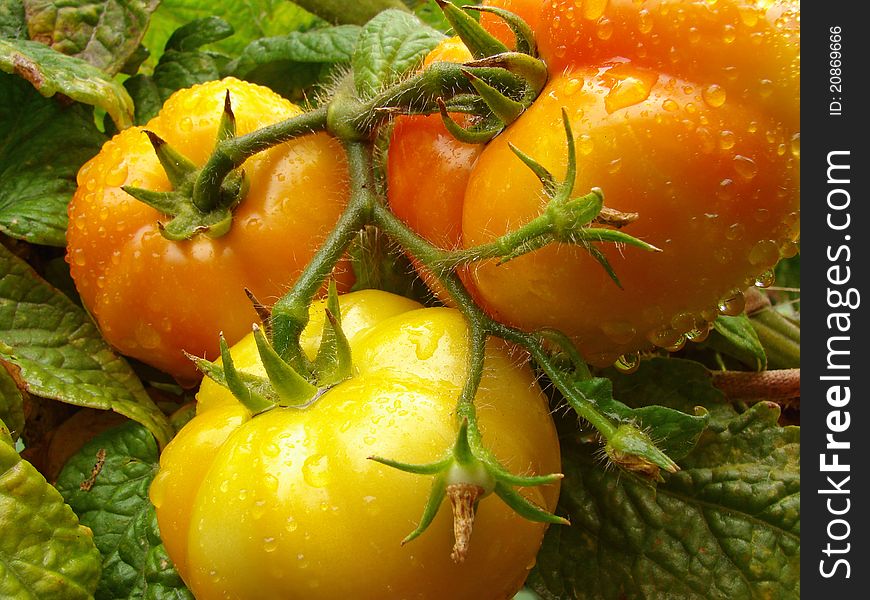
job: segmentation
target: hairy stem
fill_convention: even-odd
[[[295,138],[325,129],[327,112],[325,108],[319,108],[262,128],[242,136],[222,140],[216,146],[211,156],[202,169],[194,185],[193,201],[197,208],[203,212],[208,212],[216,206],[220,196],[221,184],[230,171],[241,166],[244,161],[258,153]]]
[[[372,206],[377,203],[372,172],[372,151],[369,144],[350,142],[345,145],[351,184],[351,193],[348,205],[330,234],[301,274],[289,292],[275,303],[272,310],[272,342],[278,354],[296,368],[305,364],[299,345],[299,338],[308,320],[308,308],[317,293],[360,230],[371,221]]]

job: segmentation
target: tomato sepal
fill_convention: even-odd
[[[475,58],[481,58],[505,52],[509,50],[503,43],[483,28],[479,22],[459,7],[446,0],[436,0],[443,13],[445,18]]]
[[[468,551],[476,508],[480,499],[494,492],[509,507],[522,517],[530,521],[566,525],[568,521],[539,507],[514,490],[512,486],[527,487],[552,484],[564,478],[562,473],[539,476],[522,476],[509,473],[497,460],[484,450],[482,457],[475,453],[470,442],[470,426],[467,418],[463,418],[453,446],[445,458],[430,463],[414,464],[378,456],[369,456],[370,460],[407,473],[433,476],[432,486],[418,526],[401,541],[403,545],[415,539],[425,532],[436,516],[445,498],[449,499],[452,507],[454,526],[454,544],[450,558],[458,564],[464,561]]]

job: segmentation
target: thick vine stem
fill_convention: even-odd
[[[234,169],[239,167],[250,157],[271,147],[304,135],[325,129],[327,112],[325,106],[259,129],[246,135],[225,139],[216,144],[214,151],[200,172],[193,187],[193,202],[200,211],[207,212],[216,206],[220,198],[221,185],[228,174]]]
[[[272,343],[280,356],[301,372],[310,373],[310,367],[299,345],[299,338],[308,320],[308,308],[325,281],[359,231],[371,220],[372,207],[378,202],[375,192],[372,164],[372,149],[369,143],[350,142],[345,144],[351,184],[351,193],[348,205],[330,234],[303,271],[289,292],[275,303],[272,309],[271,325],[272,331]]]

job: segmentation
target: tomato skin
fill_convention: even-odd
[[[461,198],[443,189],[440,196],[418,193],[408,185],[390,196],[392,209],[423,236],[445,248],[484,244],[540,215],[546,204],[538,179],[509,151],[509,142],[538,160],[560,179],[568,161],[560,109],[567,109],[579,160],[574,196],[602,187],[607,207],[640,214],[624,231],[663,250],[654,254],[631,247],[601,246],[625,289],[616,286],[601,266],[579,248],[561,245],[547,247],[497,267],[493,261],[473,265],[461,274],[473,297],[495,318],[527,330],[554,326],[573,338],[589,362],[605,367],[622,355],[655,346],[678,347],[684,334],[702,336],[721,302],[771,268],[782,254],[795,253],[799,226],[799,60],[794,43],[799,15],[793,2],[774,2],[765,12],[754,3],[720,0],[713,9],[703,2],[669,0],[638,2],[627,0],[568,2],[529,2],[541,8],[537,31],[541,55],[548,65],[550,81],[532,106],[489,144],[463,174],[467,184]],[[679,38],[680,26],[707,24],[698,35],[712,35],[715,20],[736,15],[744,25],[734,32],[747,38],[709,41],[718,53],[735,61],[740,72],[722,65],[723,57],[689,47],[693,42]],[[391,178],[412,173],[419,190],[429,189],[426,176],[439,168],[431,164],[431,150],[423,149],[392,165]],[[453,215],[462,205],[461,233],[430,213],[439,209]],[[614,32],[601,37],[602,18]],[[760,90],[758,83],[765,76],[775,83]]]
[[[451,561],[452,525],[447,504],[427,531],[404,547],[399,543],[417,524],[431,484],[429,478],[406,474],[366,459],[373,453],[415,463],[440,459],[454,441],[456,424],[453,412],[465,371],[467,332],[464,320],[454,309],[421,309],[410,300],[370,289],[341,297],[342,310],[354,357],[355,376],[329,390],[307,409],[275,409],[251,419],[225,390],[206,380],[199,394],[199,413],[166,448],[151,493],[167,550],[197,598],[281,599],[301,596],[312,600],[341,598],[508,599],[521,587],[542,539],[545,526],[523,520],[495,497],[486,497],[480,504],[467,560],[458,566]],[[486,370],[477,400],[485,444],[511,469],[544,473],[560,470],[558,442],[546,402],[527,367],[519,367],[503,345],[494,341],[487,348]],[[250,337],[233,348],[234,362],[244,369],[261,370]],[[534,501],[552,510],[558,494],[558,485],[523,490]],[[302,345],[313,353],[317,320],[322,321],[323,305],[317,305]]]
[[[337,220],[347,198],[347,176],[340,145],[323,134],[303,137],[256,155],[243,164],[251,188],[235,211],[230,233],[215,239],[200,235],[182,242],[169,241],[160,234],[157,223],[168,219],[120,189],[123,184],[160,191],[172,189],[143,130],[153,131],[199,166],[204,163],[212,151],[226,91],[230,91],[239,135],[298,114],[302,110],[265,88],[230,78],[183,89],[169,98],[160,113],[145,126],[127,129],[110,140],[96,157],[83,166],[78,175],[78,189],[69,207],[68,262],[82,300],[97,322],[106,340],[121,352],[167,372],[186,385],[198,380],[197,371],[181,350],[200,356],[216,357],[220,331],[233,343],[247,333],[257,317],[243,289],[248,288],[263,302],[270,303],[285,292]]]
[[[730,104],[714,109],[696,102],[689,83],[665,76],[654,80],[646,100],[614,109],[621,102],[614,79],[641,81],[649,73],[619,62],[610,69],[577,69],[553,78],[534,105],[514,125],[488,145],[473,169],[464,198],[462,243],[468,247],[488,242],[541,214],[544,204],[536,176],[521,166],[507,145],[511,143],[538,159],[559,178],[564,176],[567,160],[560,114],[563,106],[577,135],[578,167],[574,195],[583,195],[594,185],[604,189],[606,206],[641,216],[624,230],[663,250],[659,253],[608,244],[601,245],[624,288],[618,288],[597,262],[577,246],[553,245],[500,266],[488,261],[471,270],[477,294],[498,318],[526,329],[555,326],[572,336],[588,360],[601,366],[611,363],[621,354],[655,344],[666,347],[716,315],[717,304],[734,289],[751,285],[758,274],[775,266],[782,248],[796,238],[798,219],[799,160],[779,153],[787,139],[780,125],[754,109]],[[734,125],[755,123],[754,133]]]
[[[799,131],[800,101],[800,75],[799,2],[794,0],[624,0],[548,0],[542,3],[541,22],[549,25],[538,30],[540,53],[553,74],[572,66],[593,65],[617,57],[628,58],[638,65],[690,81],[716,103],[723,102],[760,106],[783,121],[791,134]]]

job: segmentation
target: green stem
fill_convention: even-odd
[[[482,376],[485,338],[488,333],[519,345],[526,349],[548,376],[552,382],[563,394],[572,396],[579,415],[595,427],[607,439],[616,432],[616,425],[605,415],[598,411],[592,402],[573,391],[569,377],[558,368],[544,349],[540,337],[497,322],[488,316],[475,302],[455,272],[438,272],[434,266],[443,259],[445,253],[412,231],[385,207],[379,205],[374,208],[374,221],[387,235],[391,237],[434,273],[469,323],[471,335],[469,365],[469,371],[457,407],[457,416],[469,419],[469,429],[472,444],[478,445],[481,435],[476,422],[473,399]],[[587,370],[579,374],[583,377],[592,377]]]
[[[373,192],[375,188],[372,172],[372,152],[369,144],[352,142],[345,145],[351,184],[351,193],[348,205],[330,234],[301,274],[289,292],[275,303],[272,310],[272,342],[278,354],[296,368],[304,365],[308,369],[299,346],[299,338],[308,321],[308,308],[323,284],[360,230],[371,221],[371,211],[377,200]]]
[[[217,144],[211,156],[202,169],[194,185],[193,202],[200,211],[208,212],[216,206],[220,197],[221,184],[229,172],[241,166],[245,160],[258,153],[295,138],[325,129],[327,112],[325,106],[259,129],[242,136],[222,140]]]

